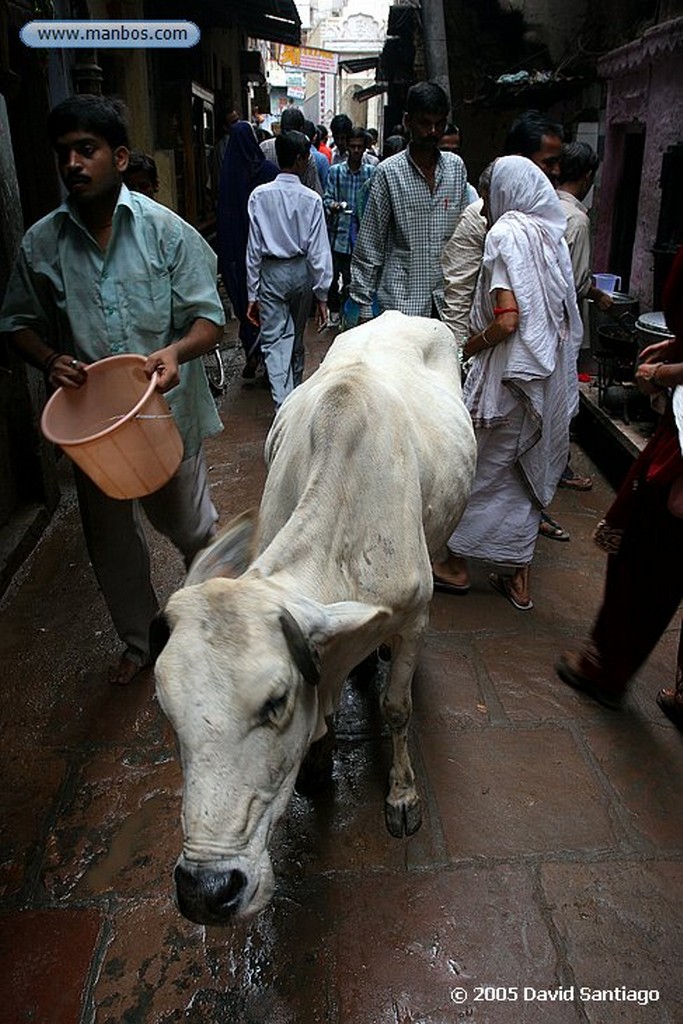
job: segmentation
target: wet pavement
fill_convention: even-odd
[[[184,921],[173,904],[172,872],[180,847],[180,773],[171,731],[158,707],[149,674],[125,690],[108,686],[104,675],[119,648],[88,566],[66,460],[60,462],[65,497],[53,522],[0,604],[2,812],[0,847],[1,1024],[172,1024],[453,1024],[462,1020],[490,1024],[678,1024],[683,1018],[683,984],[678,957],[683,946],[683,736],[660,715],[653,696],[672,681],[678,626],[674,621],[634,685],[623,712],[606,711],[560,684],[552,668],[558,653],[585,637],[600,599],[605,560],[590,535],[613,493],[598,469],[577,448],[573,466],[596,480],[591,493],[559,492],[550,512],[572,533],[569,544],[539,538],[532,579],[535,610],[520,614],[486,585],[486,567],[475,568],[472,591],[465,597],[435,595],[428,639],[415,677],[412,749],[425,812],[422,829],[409,840],[393,840],[384,829],[383,804],[391,745],[379,718],[376,690],[347,692],[338,716],[334,788],[314,802],[295,796],[271,843],[278,885],[271,906],[252,922],[230,929],[206,928]],[[273,415],[268,390],[241,382],[239,354],[233,346],[226,353],[231,385],[219,402],[226,430],[207,445],[214,499],[224,521],[258,502],[264,478],[262,445]],[[182,562],[166,542],[152,536],[155,579],[163,601],[182,580]],[[326,344],[310,331],[308,368],[318,365]]]

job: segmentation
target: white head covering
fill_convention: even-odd
[[[557,243],[563,238],[566,230],[566,217],[556,193],[547,176],[529,158],[518,156],[506,156],[495,161],[492,173],[490,192],[490,206],[493,224],[506,214],[513,211],[522,213],[529,217]]]
[[[502,263],[519,310],[519,329],[504,342],[481,353],[475,360],[466,381],[465,396],[475,424],[491,426],[505,418],[512,396],[527,410],[518,441],[518,463],[541,508],[551,499],[558,481],[548,467],[549,453],[560,451],[568,445],[569,421],[578,409],[578,387],[576,361],[583,334],[569,252],[565,239],[566,217],[549,179],[529,158],[509,155],[494,162],[489,200],[493,222],[486,239],[482,273],[479,278],[471,315],[474,330],[483,330],[493,318],[490,288],[493,268]]]
[[[566,216],[554,189],[545,174],[527,157],[507,156],[497,160],[493,170],[489,200],[493,222],[486,239],[484,265],[490,267],[499,259],[503,261],[520,310],[519,335],[524,347],[509,345],[508,376],[534,377],[547,375],[554,368],[557,349],[556,334],[561,331],[568,316],[570,324],[570,346],[576,347],[575,358],[582,338],[583,331],[575,296],[575,287],[568,248],[565,240]]]

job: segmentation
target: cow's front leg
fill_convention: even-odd
[[[422,822],[420,800],[415,787],[415,779],[408,748],[408,732],[412,710],[412,681],[422,634],[422,630],[416,635],[394,637],[392,644],[392,659],[388,680],[382,696],[382,713],[391,731],[393,750],[393,761],[389,777],[390,788],[385,804],[385,818],[389,833],[398,838],[415,834]]]

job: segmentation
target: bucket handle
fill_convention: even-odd
[[[139,413],[133,416],[132,419],[141,420],[158,420],[173,419],[173,414],[171,412],[163,414],[145,414]],[[120,422],[128,416],[128,413],[122,413],[109,417],[106,423],[113,423]]]
[[[130,412],[115,415],[110,417],[106,422],[113,424],[121,421],[128,417],[138,420],[158,420],[173,419],[173,414],[169,410],[169,413],[161,414],[145,414],[140,412],[136,412],[130,417]],[[146,402],[156,388],[156,384],[159,378],[159,372],[155,369],[150,380],[150,384],[142,399],[138,404],[138,407]]]

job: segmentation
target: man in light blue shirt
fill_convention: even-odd
[[[309,120],[305,120],[304,131],[311,144],[310,154],[314,157],[321,185],[323,195],[324,195],[330,168],[330,164],[325,155],[316,148],[315,141],[317,130],[315,124]]]
[[[367,137],[365,130],[358,127],[351,129],[347,137],[347,155],[345,160],[331,167],[323,199],[327,220],[333,259],[333,279],[329,294],[330,326],[338,326],[340,322],[340,313],[347,297],[351,274],[351,259],[360,220],[358,201],[362,186],[374,175],[375,165],[363,162]],[[338,288],[340,276],[342,281],[342,289]]]
[[[79,469],[75,471],[80,510],[91,561],[118,634],[126,648],[110,674],[110,682],[126,685],[149,661],[148,628],[159,607],[150,578],[149,558],[139,504],[155,527],[175,543],[188,564],[214,533],[217,515],[210,498],[201,442],[222,428],[198,358],[219,340],[225,316],[216,289],[216,258],[199,234],[171,211],[143,195],[130,192],[122,183],[129,152],[126,120],[122,105],[103,97],[80,95],[63,102],[49,114],[48,131],[68,197],[65,203],[27,231],[0,312],[0,332],[9,334],[11,342],[25,360],[43,371],[51,388],[88,387],[84,365],[117,353],[132,352],[146,356],[145,371],[150,378],[157,371],[159,389],[165,392],[184,441],[183,462],[173,478],[159,491],[137,502],[108,498]]]
[[[311,306],[311,290],[316,300],[320,325],[327,321],[327,297],[332,277],[332,262],[321,197],[302,184],[302,176],[308,164],[310,144],[304,133],[292,131],[279,134],[275,140],[280,173],[274,181],[255,188],[249,197],[248,206],[250,224],[247,251],[247,319],[261,329],[260,342],[276,411],[288,395],[303,379],[304,363],[304,331]]]

